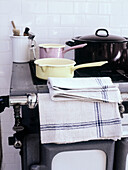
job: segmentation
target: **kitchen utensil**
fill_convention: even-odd
[[[69,51],[75,49],[79,48],[83,48],[83,47],[87,45],[85,44],[83,44],[77,45],[73,47],[67,48],[69,49],[64,49],[65,47],[65,45],[59,44],[41,44],[39,45],[40,53],[40,58],[64,58],[64,54]]]
[[[34,61],[34,62],[36,66],[36,75],[38,78],[47,80],[49,76],[50,77],[73,77],[74,75],[74,71],[77,69],[85,67],[90,67],[101,66],[106,63],[107,63],[107,61],[103,61],[90,63],[83,64],[75,66],[73,66],[77,63],[73,60],[62,58],[46,58],[44,59],[38,59]]]
[[[29,33],[28,39],[30,40],[30,46],[29,44],[30,48],[30,55],[31,57],[30,57],[32,61],[33,59],[36,60],[36,41],[34,39],[35,35],[33,33]],[[32,57],[32,56],[33,56],[34,57]]]
[[[124,49],[126,51],[128,44],[128,39],[120,36],[110,35],[108,31],[105,29],[98,29],[95,33],[95,35],[79,36],[72,39],[72,41],[69,41],[65,43],[70,46],[75,46],[81,44],[86,43],[88,44],[84,47],[80,49],[75,49],[75,60],[77,64],[79,64],[91,62],[102,61],[106,60],[111,64],[114,66],[121,68],[128,67],[128,56],[124,53]]]
[[[36,60],[36,41],[34,40],[30,40],[30,51],[31,55],[34,57],[31,57],[31,60],[34,60],[32,59]],[[31,53],[31,52],[32,52],[33,53]]]
[[[24,32],[23,35],[25,36],[29,36],[29,30],[31,30],[27,27],[26,27]]]
[[[20,36],[20,30],[16,29],[16,27],[14,23],[14,21],[11,21],[13,28],[13,35],[16,36]]]
[[[28,46],[29,43],[28,36],[12,36],[10,37],[12,41],[12,52],[13,62],[20,63],[24,63],[30,61],[30,56],[28,54],[29,47]]]

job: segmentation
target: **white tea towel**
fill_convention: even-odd
[[[118,89],[117,85],[114,85],[109,77],[101,77],[83,78],[52,78],[51,76],[48,80],[47,84],[49,89],[50,95],[52,100],[56,101],[73,100],[80,100],[91,101],[95,101],[114,102],[120,103],[122,101],[119,89]]]
[[[99,139],[110,139],[115,140],[120,139],[122,134],[121,125],[121,120],[119,111],[117,103],[94,102],[87,102],[78,100],[62,101],[60,102],[52,101],[48,92],[47,94],[44,93],[39,93],[38,96],[39,107],[40,123],[41,143],[72,143],[76,142],[92,140]]]

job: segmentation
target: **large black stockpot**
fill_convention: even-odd
[[[109,35],[109,32],[105,29],[98,29],[95,33],[95,35],[81,36],[76,37],[71,40],[73,41],[69,41],[65,43],[70,46],[74,46],[80,44],[87,43],[87,46],[84,47],[80,49],[75,49],[75,58],[76,64],[81,64],[90,62],[101,61],[108,61],[108,62],[112,67],[119,68],[128,68],[128,49],[127,51],[128,42],[127,38],[119,36],[111,35]]]

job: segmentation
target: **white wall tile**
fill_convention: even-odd
[[[98,3],[96,2],[90,3],[88,2],[86,6],[86,13],[89,14],[97,14],[98,12]]]
[[[3,111],[1,115],[2,123],[8,121],[9,121],[13,122],[14,120],[14,116],[12,115],[14,115],[13,111],[13,107],[8,107],[10,108],[6,108],[4,111],[4,113]]]
[[[84,1],[80,3],[78,1],[74,3],[74,13],[83,14],[83,13],[86,14],[97,14],[98,12],[98,3],[96,2],[86,2]]]
[[[90,2],[116,2],[116,0],[87,0]],[[117,0],[119,1],[121,0]]]
[[[104,28],[109,26],[109,16],[107,16],[101,15],[103,16],[97,15],[87,15],[85,21],[85,26],[88,27],[88,26],[97,28],[98,27],[103,27]]]
[[[8,1],[9,3],[9,0],[0,0],[1,1]]]
[[[6,40],[4,39],[8,40],[9,38],[10,32],[9,27],[5,26],[1,26],[0,29],[0,40]]]
[[[3,163],[13,164],[14,162],[14,154],[12,153],[7,153],[9,154],[5,153],[3,156]],[[5,158],[6,158],[6,159],[5,160]],[[11,158],[13,159],[10,159]]]
[[[48,38],[51,38],[52,40],[52,38],[56,40],[57,42],[59,38],[60,39],[62,37],[66,38],[64,39],[69,38],[73,36],[72,28],[68,27],[70,28],[66,27],[64,27],[60,28],[56,27],[58,28],[49,29]]]
[[[51,13],[57,14],[55,13],[64,14],[69,14],[73,13],[73,2],[60,2],[62,1],[55,2],[57,1],[51,2],[49,0],[48,5],[48,12]]]
[[[19,165],[15,164],[5,164],[4,162],[2,169],[3,170],[20,170],[20,169]]]
[[[14,132],[12,132],[12,129],[13,125],[8,133],[7,131],[6,133],[6,128],[5,131],[2,132],[2,142],[4,150],[6,148],[4,147],[8,145],[9,147],[8,142],[8,137],[13,136]],[[10,124],[10,123],[7,124],[5,123],[2,124],[6,124],[6,126]],[[3,131],[3,128],[2,129]],[[5,152],[6,151],[4,151],[4,152]]]
[[[13,128],[14,124],[14,114],[12,114],[10,113],[12,117],[9,121],[4,121],[2,117],[2,121],[3,121],[2,125],[1,129],[2,129],[3,136],[8,137],[6,136],[7,135],[10,133],[12,133],[13,135],[14,132],[12,128]],[[6,135],[5,136],[4,134],[7,133]],[[10,122],[11,120],[11,124]],[[4,114],[5,114],[5,113],[4,112]]]
[[[116,2],[111,3],[111,16],[115,16],[114,17],[122,15],[123,10],[122,12],[123,5],[123,1],[121,2],[122,1],[118,1],[115,3]],[[125,2],[126,4],[126,1]],[[127,13],[127,12],[126,11],[126,13]]]
[[[121,30],[119,28],[115,27],[111,28],[108,28],[108,31],[110,35],[114,34],[112,35],[118,35],[116,36],[121,35]]]
[[[61,1],[62,2],[64,2],[68,1],[69,3],[69,0],[62,0]],[[51,2],[56,0],[48,0],[50,2]],[[57,0],[56,1],[56,2],[60,2],[60,1],[60,0]],[[76,0],[70,0],[71,1],[78,1]],[[84,0],[79,0],[82,1]]]
[[[5,88],[3,89],[8,89],[9,87],[9,85],[10,81],[9,83],[10,79],[8,81],[8,79],[4,77],[0,77],[0,82],[3,82],[1,83],[0,84],[0,89]],[[1,71],[0,73],[1,75]]]
[[[5,15],[0,13],[0,14],[1,27],[8,27],[9,25],[9,21],[8,23],[9,18],[8,15]]]
[[[79,36],[85,36],[90,35],[94,35],[96,31],[97,30],[93,28],[95,27],[86,28],[82,27],[84,28],[75,27],[74,30],[74,37]]]
[[[38,27],[37,27],[32,31],[34,32],[36,36],[35,37],[36,42],[37,40],[37,44],[38,46],[38,41],[41,41],[42,44],[45,38],[46,40],[48,37],[48,28]]]
[[[128,26],[128,22],[126,22],[127,20],[127,16],[118,15],[116,16],[111,16],[110,19],[110,27],[116,27],[121,29],[122,28],[127,28]]]
[[[0,95],[2,95],[6,93],[7,94],[8,93],[9,95],[10,82],[11,78],[12,66],[10,65],[0,65],[0,82],[3,82],[1,83],[0,84]]]
[[[121,3],[122,11],[122,15],[124,15],[128,14],[127,10],[128,8],[127,9],[128,5],[128,1],[122,1]]]
[[[11,145],[12,146],[8,145],[8,140],[5,144],[5,141],[2,145],[3,151],[2,149],[3,154],[6,153],[10,153],[17,154],[18,156],[18,152],[17,149],[13,148],[15,147]],[[7,137],[7,141],[8,139],[8,137],[13,135],[11,134],[10,133]]]
[[[8,52],[10,49],[10,44],[8,40],[0,40],[0,52]]]
[[[35,20],[36,26],[48,27],[51,26],[49,27],[56,26],[60,26],[60,15],[36,15],[36,19]]]
[[[77,14],[85,13],[83,14],[87,13],[86,9],[87,7],[87,3],[86,2],[78,3],[80,2],[75,2],[74,5],[74,13],[78,13]]]
[[[6,1],[0,1],[0,13],[3,14],[8,14],[8,12],[9,8],[7,8],[8,4],[8,2]]]
[[[47,1],[45,0],[41,1],[37,2],[39,1],[33,1],[31,4],[31,1],[23,1],[22,6],[22,14],[24,14],[28,15],[29,13],[29,15],[33,13],[35,14],[38,13],[39,14],[40,12],[40,14],[48,12],[47,11]]]
[[[12,65],[0,65],[0,78],[4,78],[2,79],[6,78],[4,79],[9,79],[11,75]],[[5,88],[4,85],[3,88]]]
[[[112,13],[111,3],[100,3],[99,6],[99,14],[108,14],[108,15]]]
[[[0,88],[0,96],[5,96],[10,94],[9,84],[8,86],[7,84],[8,88]]]
[[[12,57],[10,53],[11,52],[1,52],[0,56],[1,54],[1,59],[0,64],[3,65],[11,65],[12,63]]]
[[[128,29],[125,28],[121,30],[121,35],[124,37],[128,37]]]
[[[71,16],[67,15],[62,15],[61,18],[61,25],[62,27],[65,26],[63,27],[68,26],[72,27],[76,26],[80,27],[84,27],[85,23],[85,16],[83,15],[69,15]]]
[[[22,11],[21,6],[21,1],[13,0],[11,0],[11,4],[10,2],[6,2],[8,3],[7,6],[5,6],[5,10],[7,8],[8,10],[8,14],[11,16],[18,15],[20,15]],[[8,8],[7,7],[8,6]]]

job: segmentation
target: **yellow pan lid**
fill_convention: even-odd
[[[39,66],[53,66],[57,67],[70,66],[74,65],[77,63],[73,60],[62,58],[41,58],[43,59],[38,59],[34,61],[35,64]]]

